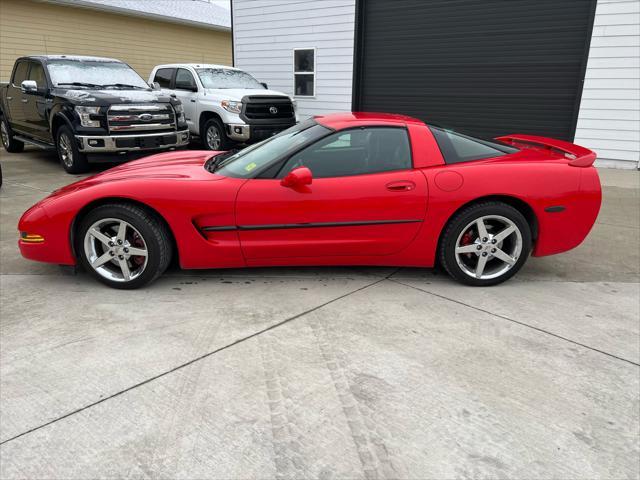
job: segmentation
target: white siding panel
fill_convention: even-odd
[[[299,115],[303,118],[311,115],[351,110],[355,14],[355,0],[233,0],[233,24],[235,65],[251,73],[261,81],[267,82],[270,88],[293,96],[293,48],[316,48],[316,98],[297,98]]]
[[[595,150],[602,165],[626,168],[638,168],[640,164],[640,0],[598,0],[593,33],[575,138],[575,142]]]

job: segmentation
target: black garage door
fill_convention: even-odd
[[[354,110],[404,113],[431,122],[487,137],[510,133],[528,133],[573,140],[595,10],[595,0],[358,0],[356,26],[356,54],[354,78]]]

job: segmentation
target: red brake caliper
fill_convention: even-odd
[[[468,230],[463,236],[461,240],[461,246],[464,246],[469,245],[473,243],[473,238],[471,230]],[[467,253],[465,254],[467,257],[471,257],[472,255],[471,253]]]
[[[144,247],[144,243],[136,231],[135,233],[134,231],[132,241],[133,239],[132,245],[136,247]],[[145,258],[142,256],[131,256],[131,260],[135,265],[140,266],[144,264]]]

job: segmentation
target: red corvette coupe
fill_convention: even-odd
[[[355,113],[320,116],[303,122],[271,138],[238,152],[182,151],[154,155],[109,170],[60,189],[28,210],[21,218],[19,246],[24,258],[73,266],[78,263],[107,285],[118,288],[137,288],[152,281],[164,272],[174,255],[184,269],[296,265],[372,265],[430,267],[440,263],[453,278],[470,285],[494,285],[514,276],[530,255],[543,256],[566,251],[580,244],[593,226],[601,204],[601,189],[592,151],[564,141],[517,134],[486,141],[427,124],[413,118],[398,115]]]

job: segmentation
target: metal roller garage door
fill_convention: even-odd
[[[517,132],[543,135],[573,140],[596,5],[594,0],[359,0],[356,24],[356,50],[353,105],[354,110],[406,113],[425,120],[488,137]]]

